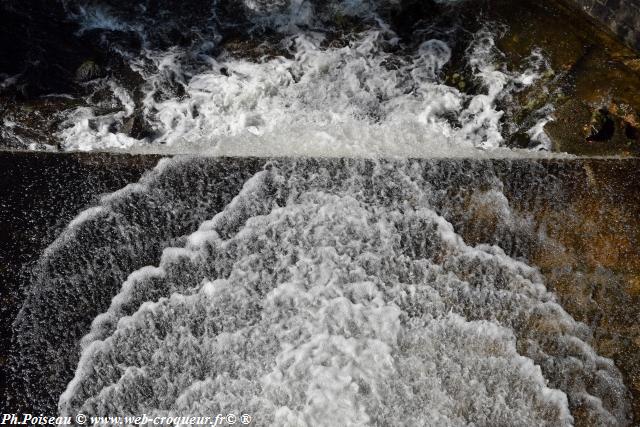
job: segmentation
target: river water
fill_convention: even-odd
[[[144,83],[133,92],[109,77],[90,82],[97,90],[109,90],[116,106],[108,112],[83,105],[68,115],[60,136],[63,150],[112,150],[139,153],[182,154],[161,162],[141,180],[109,195],[77,216],[44,252],[34,269],[23,307],[15,322],[14,369],[33,407],[69,415],[201,416],[222,413],[251,414],[255,425],[311,426],[374,425],[485,426],[574,425],[629,425],[631,400],[618,368],[591,348],[591,328],[574,320],[546,287],[541,272],[521,255],[528,242],[546,238],[535,231],[530,218],[514,213],[505,195],[503,179],[485,158],[548,158],[549,141],[542,128],[551,111],[542,109],[528,131],[530,149],[509,149],[510,124],[503,119],[518,92],[534,84],[550,68],[542,53],[534,51],[519,70],[507,67],[493,41],[499,29],[486,22],[470,34],[455,26],[428,23],[407,42],[386,18],[396,2],[347,0],[330,2],[245,0],[234,3],[212,1],[199,21],[189,16],[194,35],[188,44],[163,46],[162,13],[164,2],[134,5],[69,4],[69,13],[82,24],[82,31],[96,31],[143,76]],[[493,244],[470,245],[460,236],[477,209],[491,210],[500,233]],[[446,79],[443,69],[458,56],[473,92]],[[560,196],[561,189],[530,161],[540,191]],[[253,49],[263,53],[258,59],[223,42],[236,33]],[[149,126],[145,135],[132,136],[124,126],[135,114]],[[143,47],[133,56],[117,34],[137,33]]]

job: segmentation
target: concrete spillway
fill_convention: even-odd
[[[637,336],[637,289],[640,191],[637,160],[489,160],[409,160],[299,159],[177,158],[142,180],[140,185],[100,201],[94,196],[134,180],[156,159],[123,155],[48,155],[4,154],[1,161],[17,186],[7,187],[3,219],[11,236],[3,240],[3,252],[10,262],[17,249],[30,260],[46,246],[50,246],[24,279],[40,283],[30,289],[15,287],[4,297],[10,301],[26,300],[22,316],[14,325],[15,375],[7,392],[13,406],[51,412],[77,364],[79,340],[90,332],[90,321],[101,312],[109,310],[129,273],[145,266],[168,262],[168,252],[162,248],[185,245],[184,237],[203,227],[198,224],[228,209],[250,177],[263,170],[277,170],[301,191],[304,180],[327,173],[316,185],[329,185],[327,194],[335,194],[339,186],[356,187],[378,200],[411,202],[394,183],[386,189],[376,176],[381,171],[388,186],[399,172],[415,186],[411,198],[427,190],[429,204],[467,244],[481,249],[483,244],[499,245],[507,256],[540,269],[542,283],[557,295],[558,301],[572,316],[589,326],[589,334],[579,336],[601,353],[611,357],[622,371],[621,383],[631,394],[629,402],[637,406]],[[556,321],[541,319],[526,328],[528,335],[539,329],[552,333]],[[569,399],[572,413],[598,415],[574,397]],[[552,371],[544,371],[555,385],[563,387],[562,373]],[[32,209],[42,205],[67,207],[64,212]],[[46,387],[28,380],[35,375],[50,379]],[[65,229],[62,225],[83,208],[88,208]],[[15,270],[6,272],[10,283],[19,283]],[[609,400],[614,390],[597,392],[600,399]],[[29,218],[29,239],[25,239],[24,218]],[[92,183],[77,185],[79,177],[89,177]],[[33,190],[26,204],[24,183]],[[481,315],[479,310],[468,308],[467,316]],[[279,177],[270,192],[279,190]],[[189,221],[177,220],[188,212]],[[75,396],[66,405],[77,405]],[[79,276],[68,276],[71,271],[81,272]],[[209,265],[222,266],[218,260]],[[75,319],[71,329],[68,319]]]

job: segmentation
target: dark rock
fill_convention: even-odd
[[[438,16],[443,6],[431,0],[427,1],[417,0],[402,0],[396,8],[390,11],[392,26],[401,36],[410,37],[416,24],[428,17]]]
[[[635,113],[629,113],[628,106],[622,107],[613,102],[608,106],[595,109],[583,101],[575,98],[571,98],[558,107],[554,113],[556,120],[547,124],[545,130],[553,141],[555,150],[584,155],[636,155],[640,150],[639,140],[634,136],[637,128],[633,119]]]
[[[126,119],[120,131],[125,134],[133,138],[141,140],[152,136],[153,131],[149,124],[145,120],[143,115],[141,112],[137,112],[127,119]]]
[[[204,38],[212,35],[212,31],[215,27],[213,4],[212,0],[186,0],[182,1],[168,0],[145,0],[141,1],[105,0],[78,0],[73,5],[76,12],[83,8],[99,8],[124,23],[139,28],[144,35],[144,39],[150,48],[161,49],[166,49],[172,46],[188,46],[199,43]],[[113,43],[110,33],[108,39]]]
[[[86,82],[100,77],[104,75],[102,68],[93,61],[91,60],[87,60],[80,65],[76,71],[76,79],[81,82]]]
[[[625,125],[625,135],[628,139],[638,141],[640,140],[640,129],[636,126],[635,126],[628,122],[626,122]]]
[[[127,52],[140,52],[143,46],[143,41],[140,34],[134,31],[116,30],[93,29],[82,32],[79,36],[84,42],[90,45],[100,46],[105,50],[110,52],[114,50],[114,48]]]
[[[0,73],[11,75],[19,74],[19,83],[22,87],[21,91],[13,92],[15,96],[31,99],[47,93],[77,93],[79,89],[75,81],[75,72],[83,61],[97,53],[92,46],[81,43],[74,33],[77,29],[76,25],[68,20],[62,4],[56,0],[34,0],[28,1],[6,0],[0,3]]]
[[[0,146],[19,148],[32,144],[40,148],[47,146],[57,146],[59,141],[56,134],[60,130],[59,126],[64,119],[64,112],[82,105],[82,100],[60,97],[50,97],[17,103],[10,99],[0,97],[0,123],[5,125],[0,127]],[[8,127],[6,123],[12,123]]]
[[[615,124],[608,111],[606,108],[602,108],[593,112],[590,123],[587,127],[587,134],[586,141],[593,142],[599,142],[608,141],[612,139],[615,133]]]

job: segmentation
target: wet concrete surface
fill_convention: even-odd
[[[127,155],[88,154],[61,154],[10,152],[0,152],[0,302],[0,367],[0,392],[5,397],[7,384],[7,351],[11,345],[11,324],[20,307],[20,299],[28,274],[29,267],[67,224],[86,206],[96,202],[101,194],[115,191],[128,183],[137,181],[144,171],[154,166],[159,158],[155,156],[136,157]]]

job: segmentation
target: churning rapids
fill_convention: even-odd
[[[505,148],[503,113],[513,94],[534,82],[548,67],[542,55],[534,51],[524,69],[511,72],[501,65],[488,25],[470,37],[463,57],[480,90],[472,96],[444,83],[440,71],[453,57],[446,34],[405,47],[376,11],[387,3],[352,0],[325,2],[244,0],[245,29],[268,28],[288,55],[251,60],[225,53],[210,55],[228,22],[216,15],[197,46],[158,48],[151,38],[159,22],[128,22],[90,2],[74,12],[85,30],[134,31],[144,35],[144,55],[129,58],[144,78],[142,113],[154,131],[139,140],[118,131],[134,110],[133,94],[106,77],[90,84],[111,89],[120,102],[106,115],[84,106],[69,116],[62,136],[65,149],[150,151],[192,154],[162,161],[139,181],[103,198],[100,204],[81,213],[44,252],[35,268],[22,310],[15,323],[15,371],[31,404],[43,411],[56,406],[60,414],[200,416],[221,413],[249,413],[257,425],[302,426],[466,426],[573,425],[575,413],[594,425],[629,425],[630,401],[619,370],[590,347],[591,329],[571,318],[548,291],[538,270],[517,256],[517,247],[465,244],[454,220],[477,198],[496,208],[503,229],[529,233],[528,219],[514,216],[502,192],[501,182],[487,163],[468,161],[401,160],[406,157],[519,156],[524,152]],[[328,15],[359,18],[358,27],[341,42],[327,43],[326,19]],[[545,110],[530,129],[532,156],[549,143],[541,128],[550,113]],[[223,159],[193,154],[256,156],[226,165]]]
[[[550,68],[543,56],[535,50],[518,70],[509,70],[494,43],[494,32],[503,30],[486,23],[471,33],[457,24],[429,23],[406,44],[377,13],[397,5],[392,1],[334,1],[330,2],[245,0],[228,12],[214,0],[211,11],[187,46],[159,47],[164,28],[157,20],[145,20],[146,9],[120,12],[91,3],[75,7],[73,16],[82,23],[79,32],[99,32],[114,55],[121,56],[145,81],[134,89],[112,77],[90,79],[86,84],[91,96],[65,118],[58,136],[62,150],[120,150],[168,153],[201,153],[210,155],[293,156],[429,157],[478,156],[478,148],[494,150],[493,155],[513,156],[510,150],[499,150],[514,125],[501,120],[516,94],[535,83]],[[551,148],[542,127],[550,118],[551,106],[532,113],[528,129],[518,129],[530,138],[530,153]],[[464,92],[461,86],[445,82],[443,68],[452,62],[452,45],[459,51],[457,60],[476,90]],[[136,34],[142,46],[138,51],[121,41],[123,34]],[[78,71],[85,79],[98,72],[89,66]],[[145,129],[130,129],[145,122]],[[238,31],[240,42],[232,43]],[[47,148],[33,142],[32,148]]]

